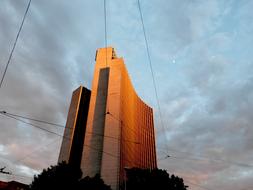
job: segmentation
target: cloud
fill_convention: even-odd
[[[222,1],[218,0],[200,1],[165,1],[141,1],[144,19],[162,114],[164,128],[161,126],[151,77],[137,4],[135,1],[127,2],[107,1],[108,44],[115,47],[118,55],[123,57],[135,88],[139,96],[154,108],[156,125],[158,158],[163,158],[168,154],[177,158],[159,161],[159,166],[179,175],[191,182],[213,189],[247,188],[251,186],[252,168],[242,166],[241,163],[252,164],[253,152],[252,144],[253,102],[253,78],[252,21],[251,1]],[[93,73],[95,50],[104,46],[104,31],[103,4],[99,1],[88,1],[78,0],[74,2],[57,0],[53,1],[33,1],[6,76],[3,86],[0,90],[0,108],[7,111],[64,125],[72,91],[81,84],[90,87]],[[56,163],[61,140],[56,136],[4,117],[0,115],[0,147],[1,161],[0,166],[4,165],[11,171],[21,175],[31,174]],[[21,20],[27,1],[2,0],[0,4],[0,75],[2,73]],[[64,130],[45,126],[41,126],[61,134]],[[26,177],[14,179],[30,182]],[[193,190],[200,189],[188,183]],[[1,175],[2,179],[12,179],[9,177]]]
[[[98,24],[103,21],[93,19],[96,14],[94,8],[99,2],[91,3],[87,6],[87,2],[79,1],[74,4],[70,2],[33,1],[32,3],[25,22],[3,85],[0,92],[1,101],[0,104],[0,109],[30,117],[62,124],[66,123],[65,122],[72,91],[82,83],[89,87],[91,82],[95,52],[96,48],[101,47],[102,41],[102,35],[101,30],[96,29]],[[31,126],[19,123],[3,116],[1,116],[0,124],[2,133],[0,133],[1,145],[1,154],[5,157],[0,165],[5,165],[14,173],[22,173],[23,169],[17,166],[19,162],[23,163],[22,167],[26,167],[28,172],[35,170],[37,171],[56,163],[58,155],[61,139],[52,134],[37,129]],[[0,34],[1,47],[0,59],[1,57],[0,72],[2,74],[11,47],[22,18],[27,2],[28,1],[15,1],[1,1],[0,19],[2,28]],[[47,129],[62,134],[64,129],[56,129],[51,126],[41,126]],[[57,137],[57,141],[48,148],[46,145]],[[81,23],[90,23],[88,28]],[[91,42],[91,36],[97,36]],[[72,11],[76,9],[81,11]]]

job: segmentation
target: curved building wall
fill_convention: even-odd
[[[135,91],[128,74],[124,65],[122,70],[121,93],[121,112],[120,116],[123,124],[121,134],[122,141],[121,142],[121,169],[120,167],[121,184],[123,180],[124,182],[125,168],[139,167],[137,168],[148,168],[152,169],[157,167],[154,130],[153,114],[153,110],[139,98]]]

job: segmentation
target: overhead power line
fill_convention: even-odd
[[[57,133],[43,128],[39,126],[33,124],[25,121],[21,119],[17,118],[16,118],[13,116],[7,115],[9,114],[3,114],[1,111],[0,114],[4,115],[5,116],[16,120],[26,124],[34,127],[47,132],[58,136],[68,140],[73,140],[69,137],[67,137],[63,135]],[[115,155],[105,151],[101,150],[98,149],[98,148],[90,146],[91,145],[84,144],[84,146],[85,146],[96,151],[103,152],[105,154],[109,155],[109,156],[118,158],[120,156]],[[132,162],[132,161],[127,160],[127,161]],[[107,136],[102,135],[105,137]],[[124,140],[123,138],[122,140]]]
[[[0,111],[0,114],[5,114],[21,118],[26,119],[31,121],[35,121],[41,123],[47,124],[49,125],[53,125],[58,127],[65,128],[65,126],[63,125],[50,122],[44,121],[45,120],[40,120],[24,116],[11,113],[4,111]]]
[[[160,161],[166,160],[170,158],[177,159],[187,160],[198,161],[203,161],[208,159],[199,159],[195,158],[183,157],[179,157],[171,155],[167,155],[164,157],[157,160]]]
[[[57,133],[46,129],[40,126],[32,124],[32,123],[27,122],[23,120],[7,114],[4,114],[0,113],[1,114],[5,116],[21,122],[34,127],[47,132],[50,133],[54,134],[58,136],[63,136]]]
[[[12,116],[6,115],[4,116],[6,116],[21,122],[29,125],[42,130],[55,135],[59,136],[68,140],[73,140],[69,137],[67,137],[63,135],[59,134],[49,130],[45,129],[41,127],[28,122],[24,121],[21,119],[16,118]],[[84,144],[84,146],[86,146],[92,149],[97,150],[98,150],[97,148],[93,147],[92,147],[89,145]],[[110,153],[108,153],[104,151],[101,152],[105,152],[104,153],[111,156],[116,156]]]
[[[0,170],[0,174],[10,175],[11,176],[18,177],[31,178],[31,176],[27,176],[16,174],[14,174],[10,172],[1,172]]]
[[[49,146],[53,144],[58,140],[63,138],[59,138],[57,139],[56,139],[45,145],[43,145],[39,147],[38,147],[30,152],[30,153],[27,154],[18,159],[13,160],[12,163],[13,164],[19,163],[20,162],[24,160],[32,155],[36,152],[40,151],[42,148],[47,147],[51,147]]]
[[[107,13],[106,0],[104,0],[104,33],[105,47],[107,47]]]
[[[167,152],[162,152],[166,154],[166,156],[165,157],[160,159],[160,161],[165,160],[169,158],[179,159],[188,160],[203,161],[220,162],[227,164],[233,165],[241,167],[253,167],[253,165],[245,163],[238,162],[234,161],[228,160],[217,158],[211,158],[208,156],[204,155],[198,156],[190,152],[177,151],[173,149],[167,148],[173,152],[178,152],[187,154],[188,155],[184,157],[170,156],[172,155]],[[189,156],[189,155],[193,155],[194,156]]]
[[[104,36],[105,44],[105,48],[107,48],[107,14],[106,0],[104,0]],[[106,68],[108,63],[107,56],[107,49],[106,50],[106,58],[105,56],[106,60],[105,59],[106,62]]]
[[[191,152],[181,151],[168,147],[166,148],[169,149],[165,151],[161,151],[166,155],[162,158],[158,159],[158,161],[162,161],[168,159],[168,158],[177,159],[187,160],[196,161],[202,161],[221,162],[226,164],[237,165],[235,166],[246,167],[253,167],[253,165],[247,164],[248,163],[243,163],[227,160],[217,158],[213,159],[209,157],[204,155],[198,156],[194,154]],[[32,126],[38,128],[47,132],[53,133],[58,136],[62,137],[63,136],[59,134],[43,128],[40,126],[35,125],[31,123],[17,118],[21,118],[45,124],[51,125],[57,127],[64,128],[68,128],[63,125],[50,122],[42,120],[32,118],[25,116],[20,115],[11,113],[4,111],[0,111],[0,115],[1,114],[5,116],[16,120],[21,122]],[[119,138],[111,136],[101,134],[93,132],[86,131],[86,133],[87,133],[113,139],[117,140],[121,140]],[[187,156],[183,157],[174,156],[169,153],[167,151],[176,152],[187,154]],[[133,141],[126,139],[121,139],[124,141],[137,144],[142,144],[139,142]],[[120,122],[120,120],[114,116],[114,115],[109,112],[105,114],[109,115]],[[148,130],[143,132],[148,133]],[[68,129],[72,130],[72,127]],[[104,113],[103,115],[101,117],[104,117]],[[90,125],[89,123],[86,125]],[[134,129],[129,128],[132,130]],[[135,132],[137,131],[132,131]],[[193,156],[188,156],[191,155]]]
[[[158,161],[162,161],[168,159],[168,158],[177,159],[187,160],[196,161],[202,161],[221,162],[226,164],[237,165],[235,166],[246,167],[253,167],[253,165],[247,164],[248,163],[243,163],[227,160],[217,158],[213,159],[209,157],[204,155],[198,156],[194,154],[191,152],[181,151],[168,147],[166,148],[169,149],[165,151],[161,151],[166,155],[162,158],[158,159]],[[43,130],[45,129],[40,126],[38,126],[20,119],[16,119],[16,117],[25,119],[53,126],[63,128],[68,128],[63,125],[50,122],[29,117],[11,113],[4,111],[0,111],[0,114],[19,121],[37,128]],[[86,131],[86,133],[87,133],[113,139],[117,140],[121,140],[119,138],[111,136],[101,134],[93,132]],[[174,156],[167,152],[178,152],[180,153],[187,154],[187,156],[183,157]],[[133,141],[126,139],[121,139],[124,141],[137,144],[140,144],[140,142]],[[120,122],[121,121],[112,114],[109,112],[105,114],[109,115]],[[45,128],[46,132],[54,133],[52,131],[46,129]],[[57,133],[56,134],[61,137],[63,136]],[[130,128],[134,133],[137,132]],[[143,132],[148,133],[148,130]],[[90,126],[90,123],[86,124]],[[72,127],[68,129],[72,130]],[[104,113],[103,115],[101,117],[104,117]],[[191,155],[193,156],[188,156]]]
[[[146,49],[149,65],[151,73],[153,85],[155,93],[156,100],[157,104],[158,112],[160,118],[160,122],[163,130],[164,130],[165,140],[167,141],[166,135],[165,130],[166,132],[165,127],[163,121],[161,110],[160,103],[158,95],[157,85],[155,79],[152,63],[150,53],[149,45],[148,41],[145,27],[144,22],[142,11],[140,3],[140,0],[137,0],[138,8],[140,16],[142,28],[145,42]],[[167,147],[167,142],[166,145]]]
[[[106,113],[109,115],[114,119],[119,122],[124,126],[131,130],[131,132],[134,132],[132,133],[137,134],[138,132],[139,131],[135,130],[134,129],[123,124],[122,120],[116,117],[112,114],[109,112]],[[147,131],[149,130],[143,128],[142,131],[147,135],[151,134],[150,133],[150,131]]]
[[[22,118],[27,120],[34,121],[45,124],[50,125],[57,127],[63,128],[71,130],[73,130],[73,128],[64,126],[64,125],[54,123],[42,120],[40,120],[32,118],[25,116],[20,115],[11,113],[4,111],[0,111],[0,115],[1,114],[8,117],[8,116],[13,119],[18,118]],[[121,140],[119,138],[107,135],[97,133],[93,132],[86,131],[86,133],[92,134],[95,135],[100,136],[117,140]],[[45,129],[41,127],[33,124],[29,122],[27,122],[23,120],[18,119],[18,121],[25,123],[29,125],[31,125],[40,129],[42,130]],[[121,139],[124,141],[133,143],[137,144],[141,144],[139,142],[133,141],[126,139]],[[103,115],[95,119],[101,119],[99,118],[104,117],[105,114],[103,114]],[[87,124],[88,127],[92,122]]]
[[[8,67],[12,58],[13,53],[15,49],[17,43],[22,29],[27,15],[31,2],[31,0],[29,0],[28,4],[27,5],[26,10],[23,17],[22,21],[17,34],[15,40],[11,51],[6,64],[3,75],[2,76],[0,83],[0,88],[1,88],[6,74]]]

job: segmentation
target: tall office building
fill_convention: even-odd
[[[153,110],[138,97],[133,87],[126,69],[123,59],[117,57],[113,48],[102,48],[97,50],[93,82],[91,91],[83,87],[79,87],[73,94],[69,110],[67,122],[61,149],[59,158],[59,162],[64,160],[75,165],[80,166],[83,172],[83,176],[92,176],[100,174],[105,183],[111,186],[113,190],[119,190],[125,179],[125,169],[135,167],[152,169],[157,167],[154,130]]]

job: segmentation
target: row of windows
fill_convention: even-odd
[[[123,74],[121,87],[121,109],[122,131],[121,139],[126,139],[129,141],[122,141],[121,148],[121,175],[125,167],[129,167],[152,168],[157,168],[156,158],[155,141],[154,132],[153,113],[152,109],[148,106],[138,97],[133,88],[127,73],[123,71]]]

